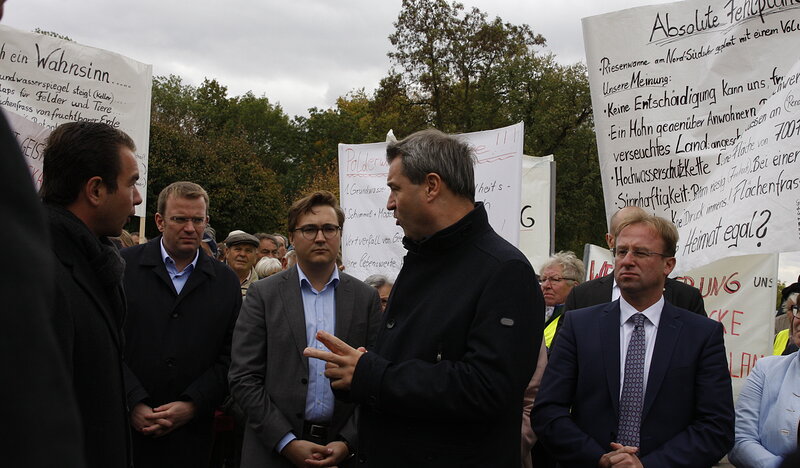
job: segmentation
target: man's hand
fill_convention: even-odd
[[[130,424],[136,431],[146,435],[152,435],[159,431],[163,431],[163,429],[160,425],[149,420],[147,417],[153,414],[153,409],[143,403],[137,403],[130,412]]]
[[[643,468],[643,466],[637,455],[638,451],[638,447],[625,446],[612,442],[610,446],[613,451],[603,455],[597,465],[602,468]]]
[[[308,441],[298,439],[294,439],[283,448],[281,455],[288,459],[295,467],[306,468],[313,466],[327,466],[325,465],[312,465],[308,462],[316,462],[326,458],[327,454],[327,447]]]
[[[303,354],[308,357],[320,359],[329,363],[326,367],[325,376],[331,380],[331,387],[336,390],[350,390],[352,379],[356,365],[361,356],[365,352],[364,348],[355,349],[336,337],[324,331],[317,332],[317,339],[333,352],[327,352],[312,348],[305,348]]]
[[[152,435],[159,437],[167,434],[182,426],[191,420],[194,416],[196,410],[196,406],[193,402],[187,401],[174,401],[152,409],[152,413],[144,416],[150,423],[160,426],[161,431],[152,431]]]
[[[349,454],[349,449],[346,443],[342,441],[333,441],[325,446],[323,452],[316,452],[312,455],[312,459],[306,459],[305,461],[308,466],[315,467],[336,467],[337,464],[346,459]]]

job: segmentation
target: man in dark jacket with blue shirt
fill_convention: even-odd
[[[387,204],[405,233],[404,244],[408,251],[388,304],[375,348],[364,353],[321,331],[318,335],[333,353],[307,348],[306,355],[327,360],[334,365],[326,371],[335,390],[349,390],[349,397],[361,405],[357,462],[360,466],[385,467],[520,467],[521,398],[535,368],[543,329],[544,301],[533,270],[523,254],[492,230],[483,203],[474,203],[473,155],[467,143],[434,130],[425,130],[387,147],[389,199]]]
[[[134,460],[136,468],[159,467],[199,467],[208,465],[211,451],[213,412],[228,393],[227,379],[233,329],[241,303],[239,281],[232,269],[200,252],[200,245],[204,229],[208,222],[208,195],[202,187],[190,182],[174,182],[159,194],[156,224],[163,235],[143,244],[121,251],[127,263],[124,280],[129,312],[125,325],[127,370],[125,381],[133,428]]]

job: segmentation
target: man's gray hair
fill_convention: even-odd
[[[379,274],[374,274],[367,277],[363,282],[376,289],[380,288],[387,284],[392,285],[394,284],[385,275]]]
[[[560,251],[549,258],[542,266],[540,271],[552,266],[559,265],[562,267],[562,277],[573,280],[579,285],[583,281],[585,273],[585,267],[582,260],[578,259],[572,251]]]
[[[475,159],[472,148],[463,141],[434,129],[427,129],[415,133],[398,142],[389,143],[387,147],[387,162],[391,163],[398,156],[402,157],[403,173],[414,185],[423,183],[427,174],[432,173],[438,174],[450,190],[456,194],[474,202],[475,196],[474,167]]]

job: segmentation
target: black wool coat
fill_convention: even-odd
[[[125,249],[121,253],[126,262],[124,282],[128,306],[128,316],[125,324],[126,344],[125,352],[127,397],[130,408],[141,402],[153,407],[175,401],[193,401],[197,408],[193,421],[165,436],[157,439],[134,432],[134,466],[192,467],[207,465],[211,447],[213,412],[228,394],[227,374],[230,362],[232,332],[242,302],[238,277],[230,268],[200,252],[196,265],[180,294],[176,293],[161,256],[160,236],[144,244]]]

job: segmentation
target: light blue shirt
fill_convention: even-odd
[[[798,352],[785,356],[769,356],[759,359],[747,378],[736,403],[735,442],[729,457],[732,463],[741,468],[777,468],[782,462],[785,456],[797,448],[798,428],[800,421],[800,360]]]
[[[199,257],[199,248],[192,262],[188,265],[180,272],[178,272],[175,262],[169,255],[164,246],[162,237],[160,244],[162,259],[165,265],[167,272],[171,279],[177,293],[180,294],[188,279],[195,267]]]
[[[338,268],[334,268],[332,275],[320,292],[313,288],[309,280],[298,264],[297,266],[304,309],[307,342],[307,346],[327,351],[326,347],[316,339],[317,332],[323,330],[335,335],[335,319],[336,315],[335,300],[335,290],[339,282],[339,273]],[[305,417],[306,421],[321,423],[327,423],[332,419],[334,407],[334,398],[329,379],[324,376],[325,366],[325,361],[309,357],[308,362],[309,367],[308,388],[306,396]],[[287,444],[295,439],[296,435],[290,432],[285,435],[277,445],[276,450],[280,453]]]

